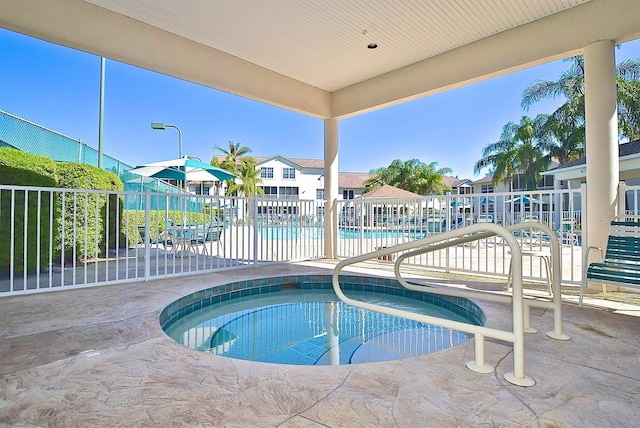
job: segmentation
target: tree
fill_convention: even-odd
[[[527,190],[535,190],[540,177],[540,173],[548,167],[549,159],[545,154],[544,148],[548,143],[543,130],[548,122],[548,115],[538,115],[534,120],[524,115],[519,123],[509,122],[503,128],[501,136],[498,141],[485,145],[482,152],[482,157],[474,167],[474,173],[479,174],[484,168],[494,168],[493,182],[494,186],[502,182],[511,184],[516,175],[520,174],[523,187]]]
[[[444,175],[452,172],[451,168],[437,168],[437,161],[427,164],[415,158],[405,161],[399,159],[393,160],[388,167],[382,167],[371,171],[372,175],[364,184],[367,188],[365,193],[376,189],[385,184],[391,185],[398,188],[420,194],[441,194],[450,189],[443,181]]]
[[[420,170],[418,180],[419,184],[418,191],[415,193],[430,195],[439,194],[443,194],[451,191],[451,187],[446,184],[443,180],[445,175],[453,173],[452,169],[447,167],[443,168],[437,168],[437,162],[433,162],[429,164],[423,164]]]
[[[226,155],[223,161],[214,155],[209,163],[213,166],[219,167],[237,176],[241,175],[241,167],[243,159],[249,159],[253,162],[255,170],[255,160],[252,158],[245,157],[245,155],[253,151],[248,147],[241,147],[240,143],[235,143],[232,141],[228,141],[229,149],[227,150],[219,146],[213,146],[213,149],[217,150]],[[235,180],[233,179],[227,181],[227,194],[234,194],[228,190],[235,186]],[[218,194],[218,187],[222,182],[216,182],[216,194]]]
[[[235,143],[232,141],[228,141],[229,149],[227,150],[219,146],[213,146],[213,149],[217,150],[221,152],[225,155],[225,160],[220,164],[223,166],[226,164],[231,167],[237,169],[238,161],[244,156],[252,152],[252,150],[248,147],[241,147],[240,143]],[[218,166],[213,163],[215,161],[219,162],[219,161],[214,154],[211,161],[211,165]]]
[[[551,115],[550,128],[546,130],[554,137],[558,146],[564,146],[563,153],[574,147],[576,151],[584,150],[585,132],[585,100],[584,77],[584,57],[580,55],[563,60],[570,63],[570,67],[562,73],[557,81],[537,80],[527,87],[523,94],[521,105],[526,110],[539,101],[545,99],[553,99],[559,96],[564,97],[566,101]],[[618,109],[619,129],[620,136],[632,139],[640,138],[640,63],[640,59],[630,59],[621,62],[616,68],[617,80]],[[567,158],[574,159],[580,157],[576,154],[569,153]],[[554,135],[554,130],[559,132]],[[571,140],[566,142],[567,137]],[[573,127],[574,131],[569,132]]]
[[[255,159],[249,157],[241,158],[240,166],[237,172],[238,177],[241,181],[241,183],[237,183],[234,181],[227,187],[227,195],[240,195],[248,197],[256,195],[264,196],[264,190],[259,186],[263,181],[260,177],[260,172],[256,167]]]

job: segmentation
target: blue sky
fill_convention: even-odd
[[[208,162],[214,153],[213,145],[228,147],[229,140],[250,147],[254,156],[281,155],[294,158],[323,158],[323,124],[320,120],[107,59],[105,77],[104,152],[131,165],[178,157],[177,130],[153,131],[150,122],[163,122],[180,126],[183,138],[183,152]],[[502,128],[508,121],[519,121],[522,116],[553,111],[562,100],[540,102],[526,112],[519,107],[524,88],[537,79],[555,80],[568,66],[559,61],[519,72],[339,121],[339,171],[362,172],[389,165],[393,159],[407,160],[417,158],[426,163],[437,162],[439,167],[451,167],[454,177],[478,179],[473,174],[473,166],[480,157],[483,146],[499,138]],[[0,108],[97,148],[98,138],[100,57],[66,48],[0,29]],[[616,61],[640,57],[640,40],[624,43],[616,52]]]

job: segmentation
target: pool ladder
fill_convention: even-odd
[[[507,227],[489,223],[476,224],[417,240],[382,249],[341,261],[334,270],[332,278],[333,288],[340,300],[352,306],[453,329],[475,335],[475,360],[466,362],[466,368],[479,373],[491,373],[496,368],[484,361],[484,341],[485,337],[513,343],[513,372],[504,374],[504,379],[515,385],[526,387],[535,385],[534,379],[524,373],[524,333],[538,332],[530,326],[530,308],[535,307],[552,309],[554,314],[554,330],[546,333],[550,338],[569,341],[570,337],[562,332],[561,319],[561,253],[559,240],[554,232],[547,226],[539,222],[528,221]],[[448,296],[479,299],[512,304],[512,331],[502,330],[420,314],[351,299],[342,292],[339,282],[339,276],[342,268],[357,263],[387,256],[404,251],[395,261],[394,270],[396,278],[402,286],[410,290]],[[400,265],[405,259],[426,253],[499,235],[511,250],[512,294],[507,295],[490,292],[456,290],[447,288],[438,288],[409,283],[401,276]],[[529,298],[525,299],[523,292],[521,247],[513,233],[521,230],[538,230],[549,237],[551,250],[552,290],[553,297],[551,301]]]

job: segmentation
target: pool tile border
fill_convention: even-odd
[[[306,289],[333,289],[331,275],[324,274],[320,275],[295,275],[280,277],[270,277],[239,281],[216,286],[195,292],[181,298],[171,303],[160,313],[159,320],[161,327],[165,330],[173,323],[179,319],[191,313],[211,305],[237,298],[251,295],[272,293],[291,288]],[[357,275],[340,275],[339,280],[343,291],[368,291],[405,297],[423,301],[445,308],[465,317],[471,323],[477,325],[484,325],[486,318],[484,313],[477,304],[466,298],[438,295],[408,290],[403,287],[394,279],[378,277]]]

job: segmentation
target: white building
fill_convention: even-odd
[[[270,157],[253,157],[256,161],[256,166],[260,171],[260,177],[263,181],[257,186],[264,190],[265,197],[278,199],[324,200],[324,161],[320,159],[312,159],[290,158],[280,155],[275,155]],[[364,183],[372,174],[364,172],[339,172],[339,199],[352,199],[362,194],[366,189]],[[216,189],[215,182],[198,182],[194,181],[189,183],[189,191],[195,194],[224,195],[226,183]],[[216,156],[222,161],[225,156]]]

